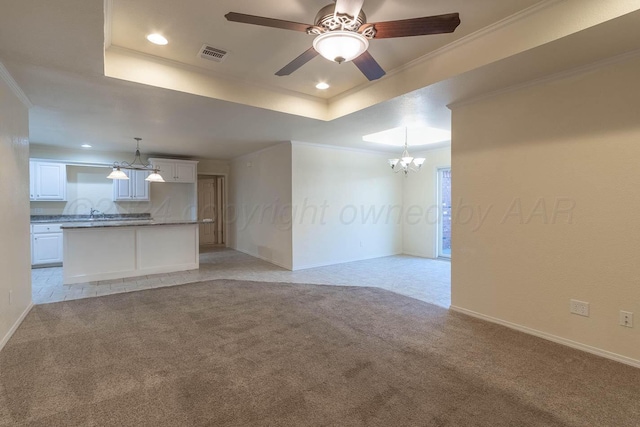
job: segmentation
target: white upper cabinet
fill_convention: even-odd
[[[30,192],[30,200],[34,202],[36,196],[35,183],[35,162],[31,161],[29,162]]]
[[[150,158],[149,160],[155,168],[159,168],[160,174],[166,182],[187,183],[197,183],[197,161],[166,159],[158,159]]]
[[[30,199],[37,201],[62,201],[66,200],[66,164],[60,163],[54,163],[34,161],[30,161]]]
[[[145,180],[149,174],[149,171],[139,170],[123,170],[130,180],[113,180],[114,197],[114,201],[150,201],[149,182]]]

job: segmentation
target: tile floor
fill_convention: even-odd
[[[62,267],[32,269],[33,300],[35,304],[40,304],[112,294],[215,279],[229,279],[279,282],[378,287],[448,308],[450,304],[450,262],[445,260],[436,260],[400,255],[315,268],[292,272],[256,258],[231,249],[219,247],[203,249],[200,256],[200,269],[196,270],[132,278],[68,285],[62,285]]]

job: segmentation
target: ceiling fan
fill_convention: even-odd
[[[327,5],[319,11],[313,25],[232,12],[225,15],[228,21],[299,31],[316,36],[311,47],[276,73],[279,77],[289,75],[320,54],[327,59],[339,63],[352,61],[370,81],[378,79],[385,75],[385,72],[367,50],[369,46],[369,40],[376,39],[450,33],[454,31],[460,23],[459,14],[455,13],[402,20],[373,23],[367,23],[365,14],[362,8],[364,0],[335,0],[335,4]]]

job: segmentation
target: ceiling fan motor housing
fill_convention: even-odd
[[[336,14],[335,11],[336,4],[331,4],[322,8],[317,14],[314,22],[316,26],[323,28],[328,31],[340,30],[353,31],[357,31],[360,27],[362,25],[366,23],[366,14],[361,10],[358,16],[354,20],[354,17],[344,14]]]

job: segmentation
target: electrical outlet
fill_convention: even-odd
[[[620,317],[619,321],[621,326],[632,328],[633,326],[633,314],[632,312],[620,311]]]
[[[587,302],[576,300],[571,299],[570,302],[570,313],[575,314],[582,316],[589,317],[589,303]]]

